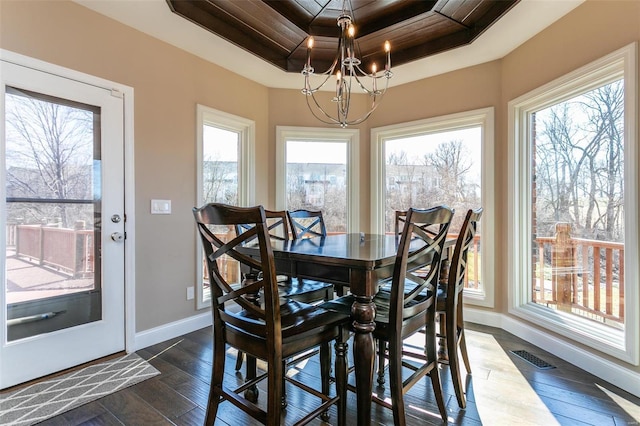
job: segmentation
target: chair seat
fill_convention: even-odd
[[[337,313],[322,307],[291,300],[286,300],[280,305],[283,346],[283,356],[286,357],[297,354],[297,350],[285,351],[285,346],[297,340],[304,340],[304,347],[309,347],[315,341],[322,341],[327,339],[325,334],[329,332],[336,337],[340,326],[349,318],[350,314]],[[230,333],[240,337],[245,341],[266,340],[265,336],[256,336],[227,324],[226,328],[227,338],[231,338]],[[263,322],[258,320],[248,311],[242,310],[232,315],[241,318],[255,320],[257,324]],[[255,353],[250,343],[245,350],[257,356],[263,356],[259,353]],[[245,349],[243,343],[237,343],[241,349]]]

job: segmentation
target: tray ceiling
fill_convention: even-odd
[[[204,28],[287,72],[301,72],[306,56],[306,39],[312,35],[315,40],[312,62],[317,70],[326,70],[333,61],[337,47],[339,31],[336,21],[343,8],[343,0],[211,0],[203,1],[167,0],[168,7],[176,14]],[[371,62],[384,63],[383,43],[388,39],[392,47],[392,65],[397,66],[465,45],[470,44],[521,0],[349,0],[346,4],[356,28],[356,48],[366,70]]]

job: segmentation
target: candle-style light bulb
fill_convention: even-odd
[[[353,38],[355,34],[355,27],[353,25],[349,25],[348,29],[348,33],[349,37]]]
[[[377,67],[375,63],[373,63],[372,66],[372,73],[374,77],[375,77],[377,69]]]
[[[385,70],[388,71],[389,71],[390,67],[390,45],[389,41],[385,41],[384,45],[384,49],[387,54],[387,60],[385,66]]]
[[[310,67],[310,57],[311,51],[313,47],[314,41],[313,37],[309,37],[307,42],[306,69],[308,70]]]

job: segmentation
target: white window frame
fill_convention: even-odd
[[[197,131],[196,166],[197,174],[196,205],[201,206],[204,202],[202,195],[203,191],[202,167],[203,157],[203,126],[208,125],[238,133],[240,138],[239,142],[238,165],[239,170],[238,181],[238,201],[240,206],[250,206],[255,204],[255,121],[197,104]],[[203,261],[203,253],[200,236],[196,233],[197,244],[196,267],[196,282],[195,286],[196,300],[196,308],[201,309],[209,307],[211,303],[208,296],[204,294],[204,288],[200,280]]]
[[[332,142],[347,142],[347,233],[355,233],[360,231],[359,186],[359,129],[342,129],[307,127],[276,126],[276,210],[287,210],[286,199],[286,141]]]
[[[483,284],[481,290],[465,289],[463,302],[484,307],[494,307],[494,265],[495,241],[494,164],[494,107],[480,109],[371,129],[372,150],[371,155],[371,233],[384,233],[385,203],[386,196],[385,151],[385,142],[391,139],[443,132],[479,126],[481,127],[482,149],[481,167],[482,179],[481,197],[484,210],[480,224],[482,240],[482,268]],[[455,214],[465,214],[459,212]]]
[[[637,119],[638,92],[637,77],[637,43],[633,43],[509,102],[508,107],[509,217],[508,259],[509,305],[509,313],[580,343],[635,365],[639,363],[639,299],[638,280],[639,276],[638,257],[640,253],[638,243],[639,216],[638,179]],[[617,332],[610,327],[582,320],[574,315],[552,311],[530,301],[531,289],[531,261],[532,257],[530,239],[531,231],[531,150],[527,140],[530,133],[529,114],[603,85],[623,76],[625,87],[624,169],[625,205],[625,330]]]

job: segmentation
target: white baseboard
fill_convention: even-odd
[[[136,332],[133,351],[139,350],[158,343],[186,334],[211,325],[212,323],[212,316],[210,310],[206,312],[181,320],[170,323],[137,333]]]
[[[464,321],[500,328],[554,355],[559,357],[584,370],[640,398],[640,374],[621,365],[599,357],[592,353],[576,346],[567,341],[554,337],[519,320],[511,317],[493,312],[476,309],[466,306],[464,313]]]

